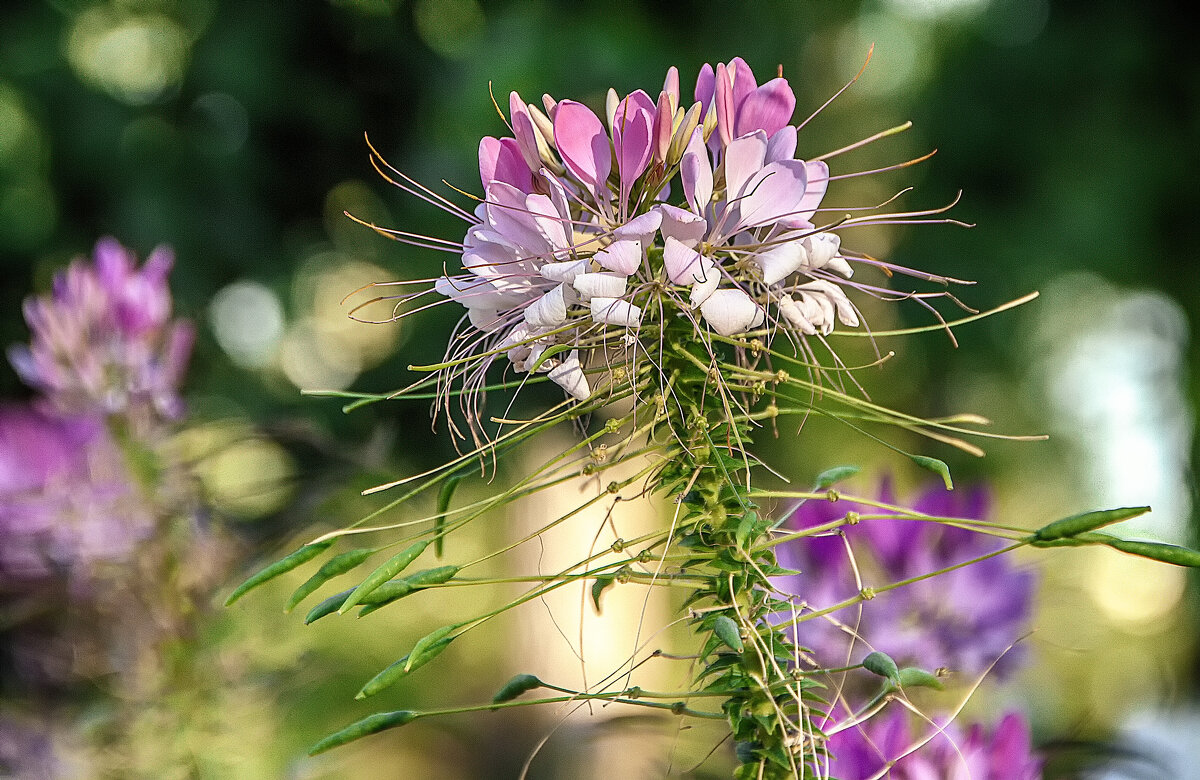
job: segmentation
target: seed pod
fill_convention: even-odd
[[[1150,507],[1143,506],[1088,512],[1075,515],[1052,522],[1034,532],[1034,537],[1042,542],[1073,537],[1081,533],[1090,532],[1108,525],[1142,515],[1150,511]]]
[[[440,490],[437,501],[437,514],[434,521],[434,537],[433,542],[436,557],[441,557],[444,549],[444,538],[443,533],[445,525],[445,517],[454,492],[460,482],[466,477],[462,474],[456,474],[446,479]]]
[[[943,690],[944,686],[941,680],[934,674],[918,667],[906,667],[899,669],[898,674],[899,687],[906,689],[917,687],[925,687]]]
[[[524,693],[543,686],[542,681],[534,675],[526,674],[518,674],[508,681],[496,694],[493,698],[493,703],[502,703],[516,698]]]
[[[910,459],[917,465],[922,468],[937,474],[941,477],[947,490],[953,490],[953,484],[950,472],[946,463],[936,458],[919,455],[909,455]]]
[[[732,619],[725,615],[719,615],[714,621],[712,628],[713,633],[726,645],[737,652],[743,652],[744,646],[737,623]]]
[[[876,650],[865,657],[862,664],[865,669],[881,677],[886,677],[895,687],[901,687],[902,682],[896,662],[888,655]]]
[[[818,492],[826,490],[834,485],[859,473],[860,468],[856,466],[837,466],[829,469],[818,475],[815,481],[813,492]]]
[[[356,588],[339,609],[339,613],[344,613],[359,603],[374,590],[397,575],[422,554],[429,544],[428,540],[422,540],[411,545],[381,565],[375,570]]]
[[[325,616],[335,613],[353,589],[348,589],[324,600],[310,611],[305,618],[305,624],[308,625]]]
[[[338,555],[328,561],[311,577],[294,591],[284,609],[285,613],[291,612],[296,606],[330,579],[352,570],[377,551],[375,548],[359,548]]]
[[[1180,566],[1200,568],[1200,551],[1170,544],[1153,542],[1126,540],[1114,538],[1106,542],[1109,546],[1127,553],[1155,560]]]
[[[419,712],[403,710],[371,715],[323,739],[310,748],[309,755],[313,756],[372,734],[388,729],[405,725],[421,716]]]
[[[427,650],[436,643],[461,626],[463,624],[455,624],[444,626],[428,634],[416,643],[410,653],[404,668],[405,673],[410,672],[417,659],[420,659]]]
[[[366,683],[355,698],[360,700],[373,695],[385,689],[410,672],[422,666],[437,656],[457,637],[453,636],[446,636],[426,646],[419,655],[411,653],[390,665]]]
[[[225,602],[225,606],[230,606],[248,592],[274,578],[294,569],[328,549],[337,540],[331,539],[325,541],[305,545],[287,556],[254,574],[233,591]]]
[[[358,613],[360,618],[403,597],[432,585],[444,583],[456,575],[460,567],[450,565],[420,571],[402,579],[386,582],[363,599],[364,608]]]

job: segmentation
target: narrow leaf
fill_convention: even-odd
[[[234,590],[225,602],[225,606],[230,606],[248,592],[274,578],[294,569],[325,551],[337,541],[332,539],[317,543],[304,545],[284,558],[270,565],[253,575]]]
[[[1074,537],[1078,534],[1092,531],[1114,523],[1140,516],[1150,511],[1150,507],[1143,506],[1088,512],[1075,515],[1052,522],[1034,532],[1034,536],[1041,541],[1050,541],[1058,539]]]
[[[310,748],[309,755],[313,756],[372,734],[388,729],[405,725],[420,717],[422,713],[411,711],[403,710],[371,715],[323,739]]]
[[[726,615],[719,615],[715,620],[712,627],[713,632],[725,645],[738,652],[742,652],[744,649],[743,641],[740,635],[740,631],[735,621]]]
[[[345,573],[356,567],[377,551],[375,548],[359,548],[338,555],[328,561],[311,577],[294,591],[284,609],[285,612],[290,612],[305,599],[331,578]]]
[[[614,584],[616,578],[612,576],[599,576],[593,583],[591,589],[591,594],[597,614],[601,613],[600,598],[605,590]]]
[[[443,483],[438,496],[436,509],[437,513],[434,522],[434,537],[433,541],[435,556],[440,558],[444,550],[444,538],[443,533],[446,522],[446,515],[453,495],[459,483],[465,478],[466,474],[457,474],[449,477]]]
[[[369,594],[384,583],[392,579],[422,554],[429,544],[428,540],[422,540],[411,545],[382,564],[363,581],[346,600],[339,609],[339,613],[344,613],[358,604]]]
[[[492,703],[500,703],[512,700],[529,691],[543,686],[542,681],[534,675],[526,674],[518,674],[508,681],[496,694],[492,699]]]
[[[881,677],[885,677],[898,687],[902,685],[897,664],[890,656],[876,650],[865,657],[862,664],[865,669]]]

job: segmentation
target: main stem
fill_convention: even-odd
[[[779,780],[809,776],[804,755],[812,756],[814,740],[807,713],[808,683],[797,674],[793,643],[769,620],[780,608],[768,577],[779,572],[772,547],[764,545],[771,525],[748,498],[750,462],[744,454],[751,430],[748,423],[734,420],[730,407],[738,401],[748,406],[750,397],[728,395],[712,358],[688,328],[668,329],[662,366],[670,391],[662,402],[660,436],[673,438],[681,444],[682,454],[658,472],[658,486],[679,504],[673,544],[702,554],[681,565],[685,574],[704,581],[685,602],[702,643],[696,680],[697,689],[726,695],[722,709],[729,720],[740,764],[734,774],[735,780]]]

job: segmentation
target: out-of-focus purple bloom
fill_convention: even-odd
[[[1016,568],[1003,556],[988,559],[878,595],[860,606],[833,613],[835,622],[818,617],[798,624],[796,642],[812,651],[814,661],[829,668],[858,661],[873,649],[886,652],[902,666],[943,667],[974,676],[994,664],[998,675],[1012,670],[1019,659],[1020,647],[1009,648],[1025,633],[1031,610],[1034,580],[1030,572]],[[877,587],[944,569],[996,550],[1003,546],[995,537],[939,523],[898,518],[864,519],[856,525],[843,526],[845,541],[837,535],[806,537],[780,546],[780,563],[802,573],[776,579],[777,588],[794,595],[794,603],[807,605],[800,613],[832,606],[860,592],[853,573],[857,563],[864,587]],[[927,490],[910,506],[917,512],[934,517],[985,518],[989,502],[985,490],[948,492],[939,487]],[[788,527],[799,530],[838,520],[852,510],[864,515],[881,514],[881,510],[846,502],[807,501],[789,517]],[[895,505],[888,486],[881,491],[881,501]],[[853,629],[862,641],[857,641],[848,629]]]
[[[51,735],[47,731],[48,724],[41,724],[41,728],[0,714],[0,777],[22,780],[53,780],[73,774],[56,753]]]
[[[167,279],[174,258],[167,247],[156,248],[140,269],[135,256],[110,237],[97,242],[92,263],[79,258],[55,278],[51,294],[27,299],[23,311],[32,333],[32,345],[11,347],[9,358],[23,380],[43,393],[52,407],[64,414],[98,413],[177,418],[183,412],[178,390],[195,335],[189,323],[171,319],[172,304]]]
[[[100,416],[59,417],[27,406],[0,406],[0,583],[28,581],[67,571],[78,581],[97,563],[126,560],[136,545],[153,530],[154,514],[142,489],[128,472],[123,455]]]
[[[828,776],[846,780],[864,780],[886,777],[896,780],[1034,780],[1041,776],[1041,760],[1033,754],[1029,726],[1020,714],[1008,713],[992,731],[974,723],[965,733],[956,723],[942,725],[941,731],[925,721],[918,730],[913,728],[914,718],[903,708],[896,707],[886,713],[878,715],[855,727],[848,728],[831,736],[828,742]],[[885,768],[893,761],[897,762],[885,773]]]

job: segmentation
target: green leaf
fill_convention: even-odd
[[[436,510],[437,514],[434,521],[434,537],[433,541],[435,556],[440,558],[444,550],[444,538],[443,533],[445,526],[445,518],[453,495],[459,483],[465,478],[466,474],[457,474],[449,477],[444,481],[438,495]]]
[[[859,473],[861,469],[858,466],[842,466],[834,467],[823,472],[817,476],[812,492],[819,492],[827,489],[838,483],[854,476]]]
[[[359,548],[338,555],[328,561],[311,577],[294,591],[284,609],[285,613],[289,613],[305,599],[331,578],[345,573],[356,567],[377,551],[376,548]]]
[[[614,584],[616,577],[609,575],[597,577],[593,583],[591,589],[591,595],[597,613],[601,613],[600,597],[605,590]]]
[[[747,511],[742,515],[735,532],[735,541],[738,547],[744,549],[749,539],[761,530],[759,517],[757,513],[753,511]]]
[[[403,710],[371,715],[323,739],[310,748],[309,755],[314,756],[363,737],[396,727],[405,725],[420,717],[422,713],[411,711]]]
[[[449,565],[420,571],[405,578],[388,581],[363,599],[364,608],[359,611],[358,616],[362,617],[408,595],[433,585],[444,583],[457,574],[461,567],[457,566]]]
[[[422,540],[411,545],[382,564],[367,577],[353,592],[346,600],[338,610],[342,614],[362,602],[364,598],[377,588],[397,575],[422,554],[429,544],[428,540]]]
[[[1105,526],[1142,515],[1150,511],[1150,506],[1142,506],[1087,512],[1075,515],[1052,522],[1034,532],[1033,536],[1041,542],[1074,537],[1079,534],[1096,530]]]
[[[542,687],[542,681],[534,675],[526,674],[518,674],[508,681],[493,697],[492,702],[497,704],[515,699],[526,692]]]
[[[950,472],[947,464],[940,460],[932,457],[919,455],[909,455],[910,459],[918,466],[929,471],[936,473],[941,477],[947,490],[953,490],[953,484]]]
[[[1139,541],[1119,539],[1114,537],[1104,542],[1109,546],[1120,551],[1158,561],[1175,565],[1196,568],[1200,568],[1200,551],[1165,543]]]
[[[401,678],[427,663],[438,655],[457,637],[452,635],[440,639],[424,648],[419,656],[413,652],[388,666],[365,684],[355,698],[360,700],[373,695],[389,687]]]
[[[723,643],[732,649],[740,653],[744,651],[744,644],[740,635],[740,631],[736,622],[726,615],[718,615],[713,623],[712,631]]]
[[[285,557],[254,574],[234,590],[224,603],[227,608],[251,590],[299,566],[320,554],[333,545],[336,540],[330,539],[325,541],[305,545]]]
[[[876,651],[867,655],[862,662],[863,667],[874,674],[888,679],[897,687],[901,687],[901,681],[897,664],[891,657],[884,653]]]

